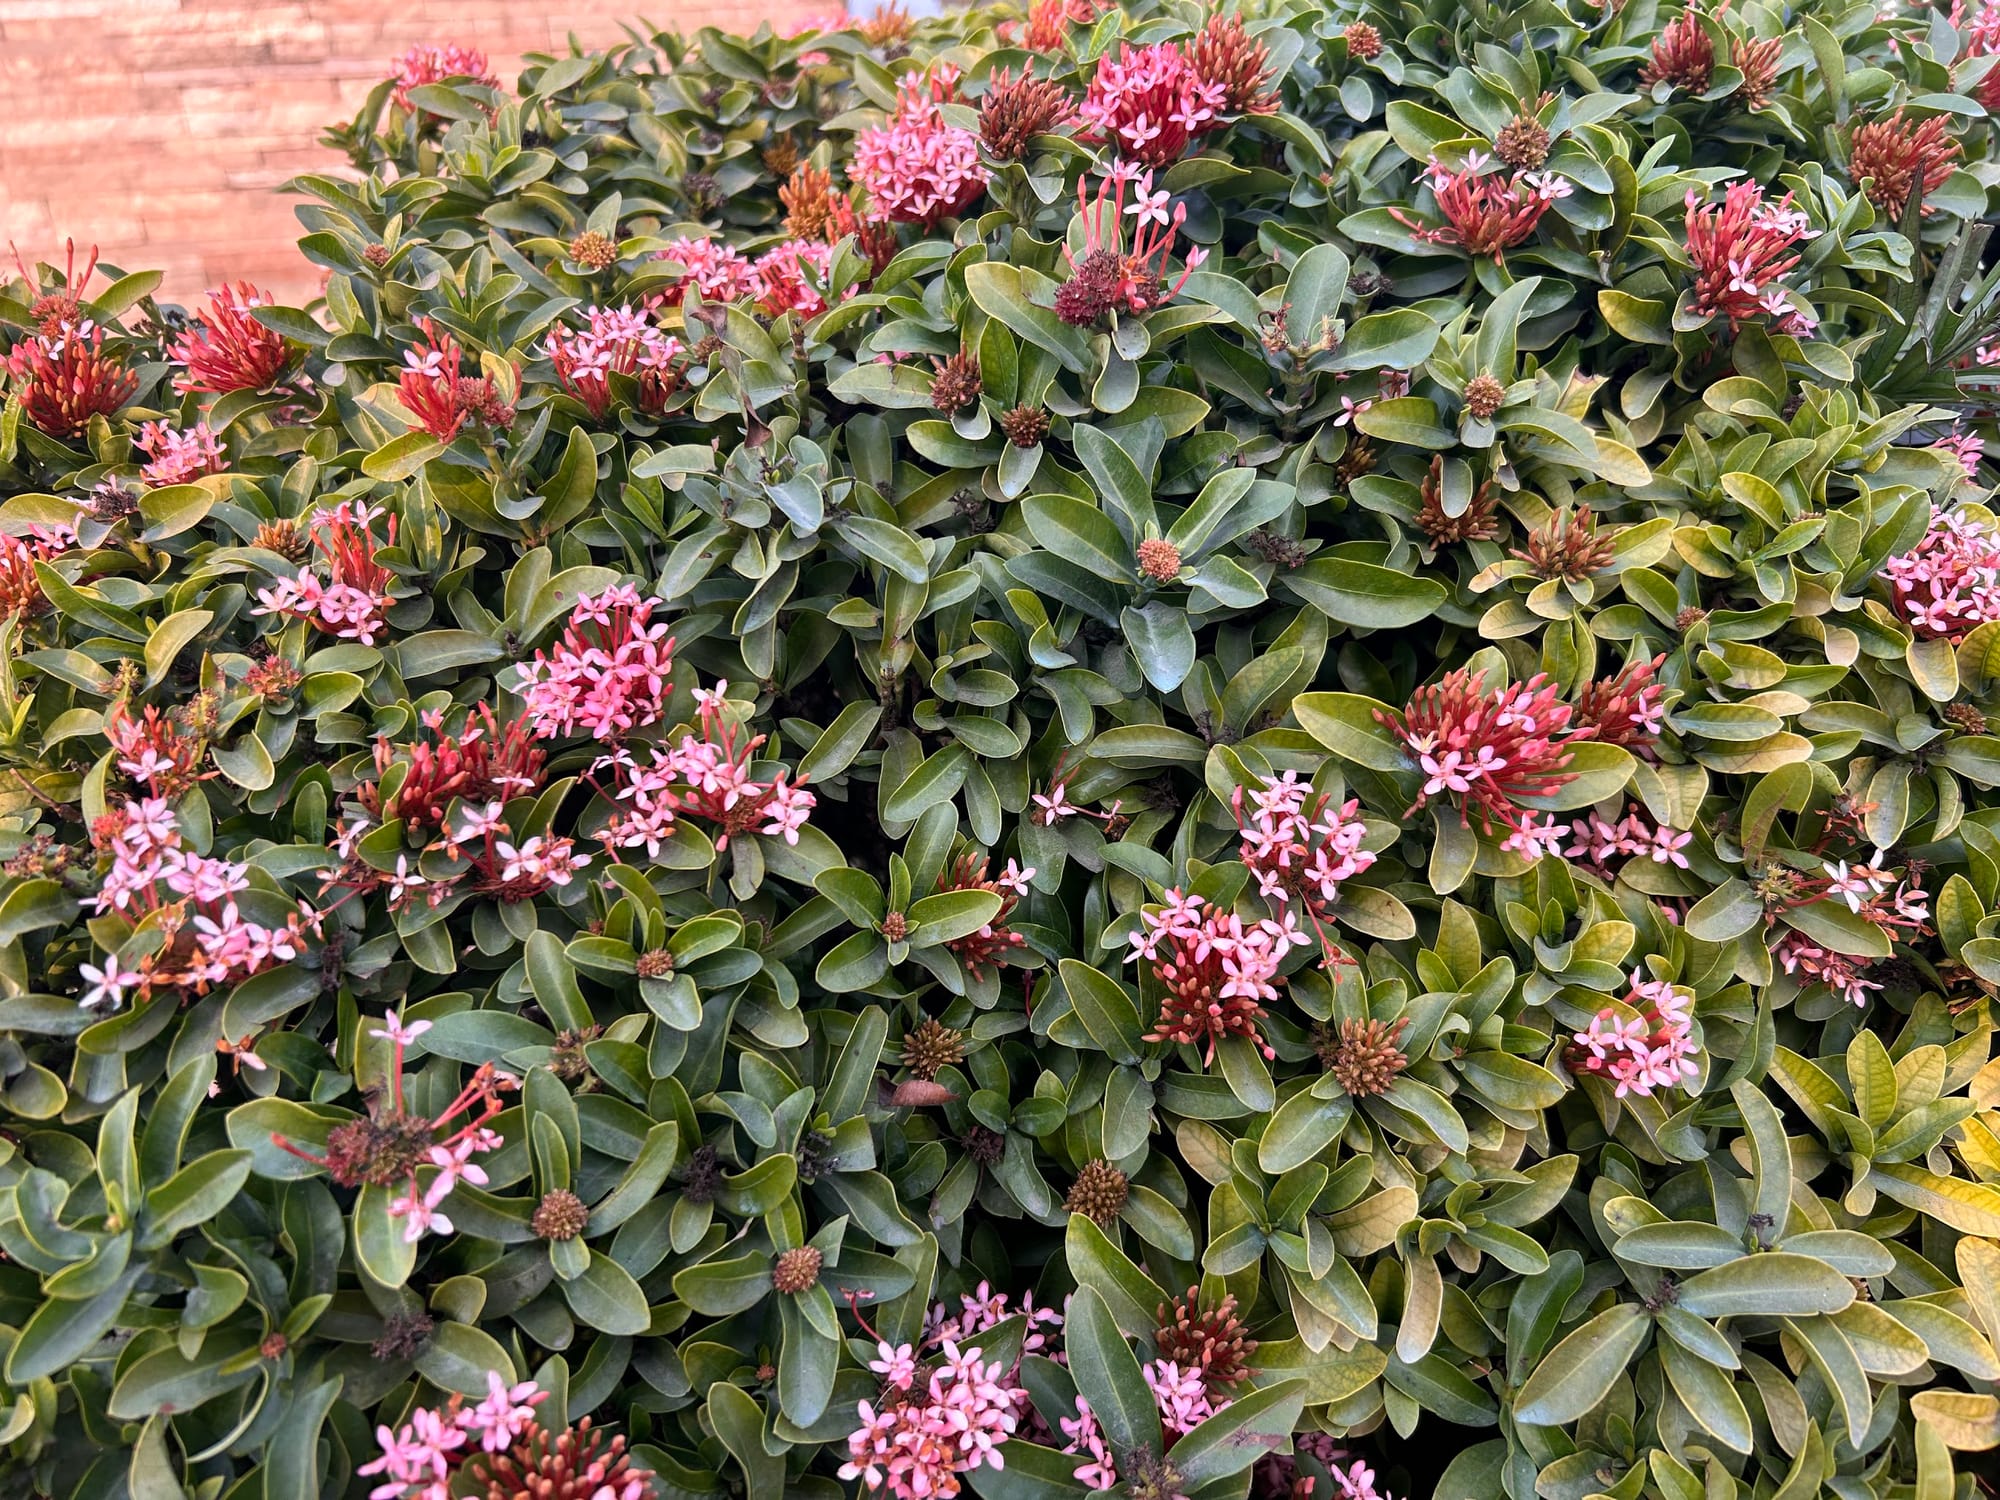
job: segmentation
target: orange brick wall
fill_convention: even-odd
[[[414,44],[456,42],[486,51],[498,76],[511,82],[524,52],[615,43],[643,0],[568,0],[561,8],[518,0],[0,0],[0,243],[12,239],[27,258],[55,260],[63,238],[100,246],[105,260],[128,270],[158,268],[167,274],[162,299],[191,303],[223,279],[249,278],[290,303],[312,296],[320,276],[293,248],[300,230],[279,185],[301,171],[337,171],[345,160],[317,144],[323,126],[350,116],[399,55]],[[751,30],[758,22],[835,9],[824,0],[676,0],[656,20],[691,30],[706,24]]]

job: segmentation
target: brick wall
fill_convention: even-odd
[[[167,274],[162,298],[190,303],[223,279],[249,278],[291,303],[313,295],[320,274],[293,249],[300,230],[279,185],[301,171],[341,169],[344,159],[316,144],[323,126],[351,115],[400,54],[414,44],[456,42],[485,50],[497,74],[511,83],[521,53],[565,49],[571,34],[587,46],[611,45],[646,0],[568,0],[560,7],[507,0],[0,0],[0,243],[12,239],[28,259],[56,260],[64,237],[100,246],[104,259],[127,270],[158,268]],[[833,10],[826,0],[675,0],[670,7],[650,6],[662,24],[753,29],[759,20]]]

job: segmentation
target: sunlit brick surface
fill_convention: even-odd
[[[126,269],[161,268],[168,300],[191,301],[222,279],[247,278],[291,302],[312,295],[319,275],[293,248],[301,232],[278,186],[301,171],[337,171],[345,162],[316,142],[324,126],[352,113],[397,57],[414,44],[454,42],[482,49],[509,83],[524,52],[567,49],[569,35],[592,47],[620,41],[641,0],[574,0],[559,8],[512,0],[87,0],[0,0],[0,240],[13,240],[29,258],[54,258],[64,236],[100,245],[105,260]],[[713,24],[735,29],[832,8],[806,0],[681,0],[647,19],[688,29]]]

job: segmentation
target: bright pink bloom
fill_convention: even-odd
[[[686,268],[683,277],[663,293],[665,305],[680,305],[690,287],[696,290],[703,301],[732,302],[754,295],[759,289],[750,261],[733,247],[711,240],[697,240],[683,237],[672,241],[653,258],[676,261]]]
[[[173,362],[185,369],[173,382],[177,391],[223,394],[241,391],[265,391],[274,386],[290,367],[292,356],[283,336],[254,319],[253,309],[273,305],[270,295],[243,281],[212,290],[208,307],[195,324],[182,334],[173,351]]]
[[[1270,1059],[1276,1053],[1263,1039],[1257,1023],[1265,1015],[1264,1002],[1277,1000],[1281,961],[1291,949],[1311,943],[1297,925],[1297,912],[1286,909],[1278,920],[1266,919],[1246,925],[1237,913],[1204,906],[1203,898],[1171,889],[1163,910],[1141,912],[1142,930],[1130,935],[1130,961],[1145,959],[1166,990],[1155,1027],[1144,1040],[1206,1046],[1205,1061],[1212,1062],[1217,1042],[1226,1035],[1246,1036]]]
[[[1594,1016],[1586,1030],[1574,1034],[1564,1062],[1573,1074],[1595,1074],[1614,1082],[1616,1098],[1631,1093],[1649,1097],[1654,1089],[1678,1086],[1701,1071],[1693,1059],[1701,1050],[1693,1038],[1689,1008],[1693,997],[1680,987],[1661,981],[1643,979],[1635,969],[1623,1008],[1607,1007]]]
[[[1418,691],[1402,715],[1376,715],[1402,743],[1426,781],[1409,812],[1413,814],[1435,796],[1454,802],[1468,821],[1475,812],[1489,833],[1496,823],[1512,830],[1522,825],[1524,799],[1548,796],[1575,778],[1565,768],[1572,758],[1567,745],[1595,735],[1595,728],[1574,726],[1575,709],[1557,698],[1557,688],[1542,675],[1490,694],[1484,691],[1484,674],[1461,669]]]
[[[388,515],[385,539],[376,539],[372,524],[387,513],[360,501],[344,501],[330,510],[317,513],[311,528],[312,539],[326,563],[330,579],[324,583],[308,569],[258,592],[253,615],[279,614],[307,620],[324,633],[372,646],[387,629],[385,613],[395,600],[389,591],[394,575],[375,560],[379,549],[395,545],[398,518]]]
[[[219,439],[204,420],[184,430],[176,430],[163,421],[144,423],[135,443],[150,461],[142,468],[142,476],[148,485],[161,486],[181,484],[206,475],[220,472],[228,467],[227,456]]]
[[[2000,543],[1989,523],[1953,512],[1936,512],[1925,535],[1911,551],[1887,559],[1882,571],[1890,586],[1892,606],[1921,639],[1960,640],[1979,624],[2000,619]]]
[[[1122,42],[1118,56],[1100,56],[1084,100],[1076,112],[1086,127],[1081,139],[1109,141],[1117,157],[1151,166],[1165,166],[1181,158],[1193,136],[1215,126],[1227,104],[1228,86],[1222,81],[1205,81],[1179,49],[1168,42],[1138,48]]]
[[[631,585],[620,585],[578,600],[561,640],[552,651],[538,651],[533,661],[520,665],[520,690],[538,733],[546,739],[586,732],[598,740],[615,740],[658,721],[671,686],[673,640],[666,625],[651,623],[660,600],[641,597]]]
[[[1799,265],[1798,245],[1818,235],[1803,213],[1792,208],[1791,194],[1776,203],[1766,201],[1760,185],[1742,180],[1728,187],[1721,205],[1705,203],[1693,188],[1685,198],[1687,251],[1696,273],[1692,310],[1698,314],[1726,316],[1732,333],[1748,320],[1761,316],[1773,318],[1773,330],[1804,338],[1813,331],[1817,320],[1788,300],[1779,279]]]
[[[463,350],[457,342],[426,316],[416,321],[424,341],[403,353],[404,367],[399,376],[399,397],[404,407],[417,419],[418,426],[441,442],[451,442],[467,419],[502,429],[511,426],[514,415],[490,377],[462,374]]]
[[[1291,770],[1250,790],[1246,812],[1245,788],[1236,788],[1232,805],[1240,831],[1239,857],[1255,876],[1261,894],[1284,907],[1296,899],[1319,935],[1325,952],[1334,953],[1327,931],[1342,883],[1372,867],[1377,855],[1361,847],[1368,830],[1359,816],[1358,798],[1336,806],[1329,795],[1316,793]]]
[[[500,87],[500,80],[490,73],[488,59],[483,52],[454,44],[413,46],[396,61],[394,102],[406,111],[413,108],[409,92],[416,87],[457,79],[465,79],[496,89]]]
[[[1207,1384],[1199,1370],[1185,1369],[1170,1360],[1156,1359],[1142,1367],[1142,1374],[1153,1395],[1169,1443],[1186,1434],[1218,1410],[1211,1399]]]
[[[673,362],[683,349],[680,338],[663,333],[647,311],[624,306],[609,309],[592,306],[585,310],[589,328],[580,332],[558,324],[547,335],[544,347],[563,389],[587,408],[594,420],[604,418],[612,401],[611,376],[631,377],[636,383],[639,408],[652,415],[661,412],[680,384],[680,374]]]
[[[1935,449],[1949,453],[1960,465],[1968,479],[1976,479],[1979,465],[1983,458],[1985,451],[1984,441],[1978,435],[1955,428],[1951,434],[1939,439],[1931,445]]]
[[[980,162],[977,134],[946,122],[938,106],[952,97],[954,78],[933,78],[928,84],[914,73],[904,79],[897,93],[897,107],[887,124],[858,133],[848,175],[868,192],[876,218],[934,226],[939,220],[961,214],[983,194],[989,176]]]

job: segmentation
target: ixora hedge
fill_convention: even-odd
[[[1967,1500],[2000,1428],[2000,1063],[1991,1059],[2000,939],[2000,549],[1979,433],[2000,299],[1982,219],[2000,182],[2000,7],[1802,4],[1191,5],[1036,7],[647,42],[530,63],[511,86],[468,50],[420,49],[336,137],[363,180],[306,179],[304,253],[330,273],[310,312],[231,285],[189,315],[74,254],[0,289],[0,860],[0,1427],[10,1492],[151,1500],[913,1496],[1514,1500]]]

